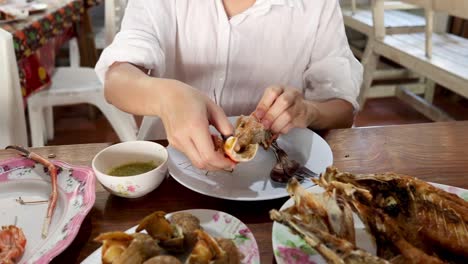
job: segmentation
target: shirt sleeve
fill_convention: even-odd
[[[305,89],[305,98],[311,100],[325,101],[331,99],[342,99],[351,103],[356,111],[359,109],[357,98],[358,97],[363,76],[363,68],[359,61],[356,59],[351,51],[346,35],[341,10],[339,6],[338,0],[325,0],[322,10],[320,20],[314,42],[309,67],[304,73]]]
[[[104,83],[106,72],[115,62],[127,62],[135,65],[140,66],[152,71],[154,76],[162,75],[165,70],[165,57],[159,36],[164,33],[159,30],[164,30],[164,25],[159,25],[158,29],[153,17],[158,17],[158,13],[164,11],[164,8],[160,8],[157,13],[150,15],[151,5],[151,1],[141,0],[129,0],[122,22],[120,32],[117,33],[111,45],[104,49],[95,67],[95,70],[101,82]],[[167,13],[160,16],[163,17],[167,16]],[[164,19],[158,19],[158,21],[164,21]]]

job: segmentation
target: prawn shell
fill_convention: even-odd
[[[235,151],[235,147],[237,144],[238,138],[233,136],[232,136],[228,138],[224,144],[224,151],[227,156],[233,161],[238,163],[243,162],[247,162],[253,160],[257,154],[259,145],[257,144],[251,144],[246,146],[241,152],[237,152]]]
[[[164,241],[172,238],[172,235],[174,231],[172,226],[170,222],[165,218],[166,213],[162,211],[157,211],[145,217],[139,224],[135,232],[140,232],[145,229],[149,235],[155,239],[162,241]]]
[[[184,236],[185,244],[186,248],[189,249],[193,248],[193,247],[197,241],[197,235],[195,231],[203,228],[200,225],[200,220],[192,214],[184,212],[178,212],[180,213],[176,213],[171,216],[170,221],[174,224],[180,227]]]
[[[184,251],[185,240],[183,232],[181,227],[177,225],[172,225],[173,230],[174,230],[172,238],[162,241],[160,241],[160,246],[166,250],[170,252],[176,253],[180,253]]]

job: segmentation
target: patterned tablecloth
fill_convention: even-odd
[[[46,87],[50,82],[50,77],[54,69],[56,54],[61,46],[71,38],[76,35],[74,25],[80,20],[85,9],[93,6],[99,4],[100,0],[40,0],[48,5],[47,11],[32,14],[25,20],[0,25],[4,29],[13,34],[16,57],[18,65],[22,93],[25,98],[34,91]]]

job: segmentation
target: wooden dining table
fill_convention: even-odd
[[[395,172],[415,176],[423,180],[468,189],[468,121],[453,122],[342,129],[320,133],[329,144],[333,152],[335,166],[344,171],[363,173]],[[248,202],[224,200],[199,194],[188,189],[169,177],[153,192],[143,197],[135,199],[126,199],[111,195],[98,184],[96,186],[96,200],[94,206],[85,219],[77,236],[70,246],[52,261],[52,263],[80,263],[101,245],[92,240],[100,233],[118,230],[125,230],[137,224],[143,217],[156,210],[170,212],[188,209],[211,209],[223,211],[235,216],[248,225],[255,237],[258,244],[262,263],[275,263],[271,240],[272,222],[269,218],[269,210],[281,208],[287,198],[266,201]],[[111,143],[95,144],[52,146],[35,149],[37,153],[44,155],[54,154],[57,159],[76,165],[90,166],[93,157]],[[10,152],[0,150],[0,160],[13,156]],[[162,145],[168,143],[161,140]]]

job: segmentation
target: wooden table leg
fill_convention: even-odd
[[[91,19],[89,15],[88,10],[85,10],[80,21],[80,24],[77,30],[78,36],[78,42],[80,54],[80,65],[84,67],[94,67],[98,59],[97,52],[95,45],[94,34],[92,26]]]
[[[83,67],[94,67],[97,62],[98,58],[97,52],[95,44],[94,32],[93,31],[91,18],[88,12],[88,9],[86,9],[81,18],[79,26],[77,30],[78,36],[78,41],[80,56],[80,65]],[[98,114],[98,110],[94,106],[90,105],[88,108],[88,118],[91,120],[95,120]]]

